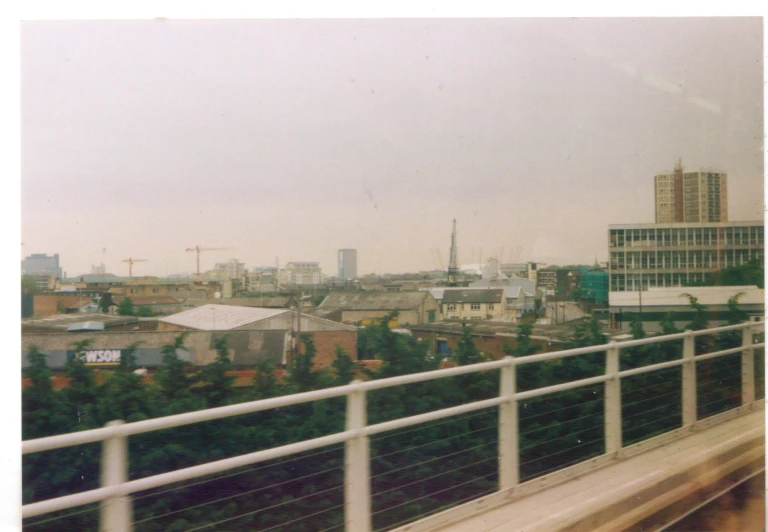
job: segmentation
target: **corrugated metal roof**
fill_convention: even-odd
[[[535,296],[535,283],[527,279],[523,279],[518,277],[512,277],[508,279],[482,279],[469,283],[469,288],[501,288],[505,289],[519,287],[521,288],[524,295],[529,296]]]
[[[689,294],[697,298],[699,303],[705,305],[726,305],[729,298],[737,294],[742,294],[738,301],[738,305],[765,305],[765,290],[754,286],[715,286],[713,287],[651,287],[643,291],[642,298],[642,307],[665,306],[689,307],[690,303],[688,297],[683,294]],[[638,291],[627,291],[623,292],[609,292],[610,305],[630,307],[639,305],[640,298]]]
[[[502,303],[503,289],[489,289],[465,288],[451,289],[449,288],[445,290],[443,297],[443,303]]]
[[[209,304],[161,318],[158,321],[194,329],[205,330],[232,330],[256,322],[271,318],[291,311],[280,309],[270,309],[254,307],[245,307],[225,305]]]
[[[344,310],[409,310],[419,308],[424,302],[426,298],[432,296],[427,292],[412,292],[330,292],[319,306],[317,310],[324,310],[340,308]]]
[[[68,326],[66,330],[69,332],[88,331],[102,331],[106,328],[104,322],[89,321],[85,322],[81,322],[73,323]]]
[[[42,317],[36,317],[26,318],[22,320],[22,326],[26,326],[43,327],[53,329],[66,330],[71,324],[81,322],[85,319],[90,322],[98,322],[105,324],[105,328],[110,326],[123,325],[140,321],[136,317],[101,314],[92,314],[74,313],[72,314],[61,314]]]

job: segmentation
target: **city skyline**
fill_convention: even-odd
[[[103,262],[110,273],[127,274],[129,257],[148,259],[137,275],[169,275],[195,271],[195,256],[184,251],[193,246],[229,248],[201,254],[202,271],[235,256],[250,267],[316,260],[327,273],[335,271],[337,249],[357,248],[359,273],[396,273],[436,269],[431,250],[438,247],[447,261],[452,218],[457,218],[459,261],[464,264],[495,256],[555,264],[607,261],[605,240],[609,224],[654,222],[654,176],[668,171],[680,157],[689,165],[727,171],[730,220],[763,220],[763,109],[762,20],[761,19],[478,19],[29,22],[22,24],[22,255],[60,253],[62,268],[76,276]]]

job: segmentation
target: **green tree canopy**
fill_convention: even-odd
[[[131,316],[135,315],[135,311],[133,302],[130,297],[125,297],[118,306],[117,311],[118,314],[124,316]]]

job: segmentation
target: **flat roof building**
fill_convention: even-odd
[[[59,278],[63,277],[62,270],[59,263],[59,254],[57,253],[49,257],[47,254],[31,254],[21,261],[21,270],[22,274],[37,275],[45,274]]]
[[[743,265],[753,260],[764,263],[764,223],[760,221],[734,222],[643,224],[609,225],[609,278],[611,292],[618,291],[646,290],[650,287],[671,287],[690,286],[706,282],[707,274],[729,267]]]

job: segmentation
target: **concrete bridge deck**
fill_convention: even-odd
[[[621,458],[610,457],[610,463],[600,463],[599,459],[520,485],[511,492],[494,494],[443,512],[418,522],[399,528],[399,532],[435,531],[452,532],[549,532],[563,530],[578,532],[633,530],[657,530],[686,512],[713,493],[765,467],[765,413],[764,404],[735,417],[730,412],[723,422],[713,418],[698,422],[693,429],[671,440],[669,435],[659,436],[667,441],[649,441],[623,449]]]

